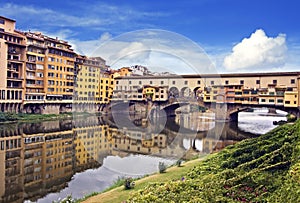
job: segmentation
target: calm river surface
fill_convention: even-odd
[[[162,121],[152,123],[138,117],[122,118],[120,124],[120,116],[115,123],[114,118],[92,116],[84,118],[75,118],[68,120],[15,124],[0,125],[0,202],[47,202],[57,201],[71,194],[75,198],[79,198],[94,191],[101,191],[108,187],[121,177],[138,177],[158,171],[158,163],[162,161],[169,165],[174,163],[180,158],[188,158],[198,154],[205,154],[220,150],[226,146],[233,144],[243,139],[254,137],[267,132],[274,128],[273,121],[286,120],[282,111],[276,116],[268,114],[265,109],[258,109],[253,112],[239,113],[239,123],[231,123],[215,122],[212,114],[202,113],[185,114]]]

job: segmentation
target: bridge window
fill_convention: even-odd
[[[226,79],[225,84],[228,85],[229,83],[228,79],[227,81]]]
[[[142,81],[139,81],[140,86],[142,83]]]
[[[240,84],[243,85],[244,84],[244,80],[240,80]]]
[[[129,81],[129,84],[131,84],[131,81]]]
[[[172,81],[172,84],[175,85],[176,81]]]
[[[197,84],[200,85],[201,83],[200,79],[199,81],[198,79]]]
[[[214,81],[211,81],[211,85],[214,85]]]
[[[184,81],[184,84],[187,85],[188,83],[188,81]]]
[[[295,84],[295,79],[291,79],[291,84]]]
[[[164,81],[161,81],[161,85],[165,84],[164,83]]]
[[[260,80],[256,80],[256,84],[260,84]]]
[[[153,82],[151,81],[148,83],[153,84]]]
[[[277,80],[273,80],[273,84],[277,84]]]

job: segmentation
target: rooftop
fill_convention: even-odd
[[[266,73],[236,73],[208,74],[203,74],[177,75],[173,75],[153,76],[121,76],[116,78],[137,79],[152,79],[150,78],[159,79],[180,78],[213,78],[232,77],[253,77],[268,76],[272,77],[277,76],[298,76],[299,78],[300,72],[268,72]]]

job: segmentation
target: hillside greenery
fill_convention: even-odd
[[[147,184],[147,186],[132,193],[126,202],[188,202],[287,202],[300,202],[300,121],[298,120],[294,125],[288,124],[280,126],[268,133],[257,138],[244,140],[217,153],[213,154],[185,173],[184,177],[163,182],[156,182]]]

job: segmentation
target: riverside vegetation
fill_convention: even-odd
[[[268,133],[257,138],[249,139],[228,147],[218,153],[211,155],[187,172],[184,179],[174,180],[152,183],[142,189],[132,193],[126,202],[211,202],[300,202],[300,122],[299,120],[293,125],[288,124],[281,126]]]

